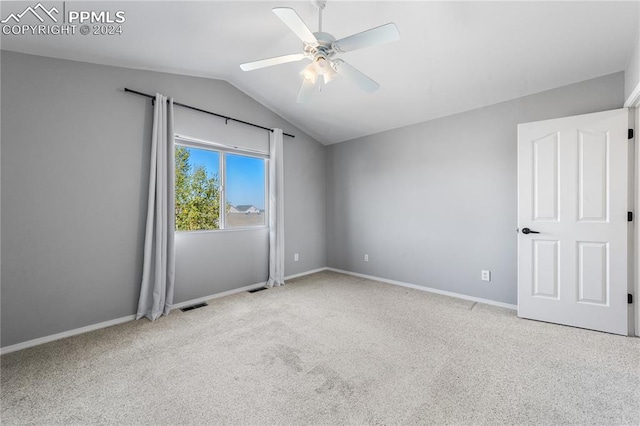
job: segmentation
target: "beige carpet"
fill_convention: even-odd
[[[1,356],[1,419],[3,424],[329,424],[640,424],[640,340],[520,319],[512,311],[328,272],[293,280],[283,287],[251,294],[245,293],[214,300],[210,306],[184,313],[178,311],[153,323],[144,319]]]

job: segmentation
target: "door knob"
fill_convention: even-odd
[[[522,233],[525,234],[538,234],[541,232],[535,231],[533,231],[526,227],[522,229]]]

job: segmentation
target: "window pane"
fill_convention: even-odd
[[[226,154],[226,199],[227,203],[226,210],[226,227],[241,227],[265,225],[265,160],[257,158],[231,154]]]
[[[219,192],[220,184],[219,164],[220,153],[208,150],[176,145],[175,152],[176,177],[175,188],[176,231],[210,230],[219,228],[220,208],[220,196]]]

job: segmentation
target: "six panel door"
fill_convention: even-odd
[[[627,139],[628,113],[626,109],[522,124],[518,127],[518,311],[520,317],[627,335],[627,250],[628,144]]]

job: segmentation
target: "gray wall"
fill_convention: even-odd
[[[516,164],[516,125],[520,123],[620,108],[624,101],[624,74],[611,75],[475,110],[329,146],[327,156],[327,263],[332,267],[512,304],[516,304],[516,211],[517,207]],[[492,283],[481,282],[479,275],[482,269],[492,270]],[[369,263],[363,261],[364,253],[369,255]]]
[[[224,81],[88,64],[1,51],[2,114],[1,203],[2,266],[1,311],[1,347],[134,314],[139,292],[150,151],[151,101],[121,92],[125,86],[149,93],[160,92],[190,104],[268,126],[279,127],[298,136],[294,139],[285,137],[285,177],[286,275],[294,274],[326,266],[325,171],[325,148],[266,108]],[[244,231],[178,233],[176,240],[176,303],[264,281],[267,277],[267,229]],[[185,135],[260,149],[268,147],[268,132],[229,123],[203,114],[176,108],[176,131]],[[292,262],[295,252],[300,253],[300,262]]]
[[[185,102],[294,133],[295,139],[285,137],[286,275],[328,266],[510,303],[516,301],[516,123],[618,108],[624,101],[624,75],[620,73],[472,111],[338,144],[325,148],[226,82],[221,81],[74,62],[1,51],[2,106],[1,211],[2,258],[1,319],[1,347],[133,314],[136,308],[141,271],[152,106],[148,100],[121,92],[124,86],[151,93],[159,91]],[[176,303],[264,281],[267,265],[267,229],[177,234],[177,282]],[[176,132],[189,136],[259,149],[268,147],[268,133],[176,108]],[[482,283],[479,278],[480,269],[492,270],[492,283]],[[293,263],[293,253],[300,253],[300,261]],[[365,252],[371,257],[367,264],[362,260]]]

